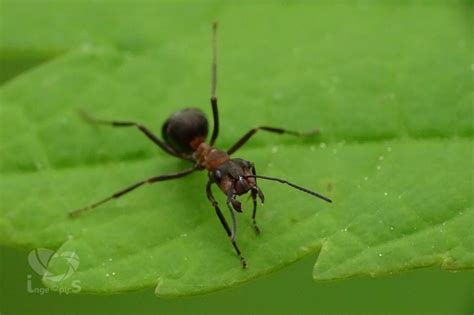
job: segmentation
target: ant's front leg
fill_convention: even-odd
[[[257,197],[260,199],[262,206],[264,202],[264,195],[260,188],[257,185],[257,178],[255,178],[255,186],[252,187],[251,194],[253,205],[252,220],[254,229],[257,234],[260,234],[260,230],[256,222],[257,201]],[[251,170],[253,175],[256,175],[256,169],[252,162]]]
[[[215,210],[218,217],[228,236],[231,241],[234,248],[241,261],[242,268],[247,268],[247,263],[244,257],[242,256],[235,239],[235,216],[233,216],[233,223],[232,231],[229,226],[212,193],[211,187],[213,182],[208,180],[206,187],[206,193],[208,198]],[[232,209],[231,212],[232,214]]]
[[[257,224],[256,220],[257,204],[257,197],[259,198],[263,206],[264,201],[263,192],[256,186],[254,187],[253,187],[251,192],[251,196],[253,203],[252,221],[254,229],[257,235],[260,234],[260,229]]]

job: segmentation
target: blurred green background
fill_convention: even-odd
[[[236,288],[207,295],[177,299],[160,299],[155,296],[152,289],[126,294],[108,296],[80,295],[60,295],[53,293],[42,295],[27,293],[28,275],[32,275],[32,287],[42,287],[41,280],[31,269],[27,261],[28,252],[1,248],[1,262],[0,311],[2,315],[19,314],[339,314],[343,313],[350,314],[378,313],[383,314],[472,314],[474,307],[474,271],[455,273],[441,271],[437,268],[425,269],[389,276],[376,278],[364,277],[332,282],[314,282],[310,275],[316,257],[308,257],[276,273]]]
[[[299,54],[282,44],[282,56],[267,56],[246,42],[232,43],[232,30],[238,25],[250,32],[252,27],[262,27],[267,32],[299,32],[297,37],[303,40],[313,40],[295,25],[289,31],[278,21],[284,16],[304,13],[301,18],[309,24],[315,15],[325,37],[314,39],[322,45],[320,52],[324,53],[324,44],[333,40],[332,35],[357,36],[365,41],[347,50],[348,57],[354,52],[359,56],[365,51],[367,43],[373,44],[374,54],[390,55],[390,49],[407,51],[417,43],[400,41],[405,47],[376,46],[379,41],[390,41],[390,36],[399,36],[413,27],[426,36],[439,36],[441,41],[447,33],[430,33],[430,25],[437,24],[437,19],[461,24],[463,29],[472,31],[472,1],[362,1],[333,4],[329,1],[317,3],[303,1],[296,5],[287,1],[251,3],[234,5],[226,1],[160,2],[140,1],[1,1],[0,6],[0,37],[0,82],[6,83],[29,69],[82,45],[110,45],[125,51],[142,52],[161,45],[175,37],[186,37],[195,32],[207,32],[211,20],[218,19],[222,25],[234,25],[222,40],[227,47],[250,51],[254,55],[246,63],[246,68],[257,62],[262,62],[264,66],[272,62],[272,57],[283,61],[286,54]],[[43,295],[27,293],[28,275],[32,275],[32,285],[42,287],[41,282],[28,265],[26,250],[17,250],[1,247],[0,252],[0,314],[122,314],[137,313],[180,314],[304,314],[327,313],[392,313],[471,314],[474,310],[474,272],[450,273],[441,271],[437,268],[425,269],[379,278],[364,277],[325,283],[315,282],[310,278],[315,257],[308,257],[293,265],[270,276],[233,289],[208,295],[181,299],[166,300],[155,298],[152,289],[115,296],[68,296],[51,293]],[[450,38],[448,42],[456,43],[454,49],[464,46],[471,47],[472,42],[465,42]],[[265,38],[252,38],[250,42],[265,42]],[[387,38],[377,38],[375,34],[383,34],[386,29]],[[314,67],[320,64],[316,55]],[[157,20],[163,27],[156,28]],[[330,69],[320,69],[330,74]],[[393,60],[398,58],[394,53]]]

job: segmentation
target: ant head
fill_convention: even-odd
[[[235,158],[226,161],[217,168],[209,173],[211,178],[220,188],[226,195],[243,195],[255,187],[256,187],[256,181],[254,177],[247,177],[250,176],[255,175],[255,168],[253,163],[239,158]]]
[[[256,178],[260,179],[274,181],[291,186],[291,187],[321,199],[327,202],[332,203],[331,199],[319,193],[298,185],[292,183],[284,179],[273,177],[258,175],[256,175],[254,163],[237,158],[228,160],[223,163],[217,168],[209,172],[210,179],[217,184],[220,188],[228,197],[235,209],[240,212],[240,204],[236,204],[235,197],[237,195],[242,195],[250,191],[258,196],[263,203],[264,198],[263,193],[256,184]]]

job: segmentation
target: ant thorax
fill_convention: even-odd
[[[197,163],[202,167],[210,171],[214,171],[225,162],[230,159],[229,155],[225,152],[221,150],[215,148],[206,143],[202,142],[197,148],[193,155],[193,156]]]

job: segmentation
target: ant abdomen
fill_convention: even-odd
[[[186,108],[171,115],[164,123],[162,129],[162,137],[176,152],[180,153],[189,154],[195,151],[198,146],[206,139],[208,132],[208,121],[204,114],[201,110],[194,108]]]

